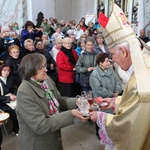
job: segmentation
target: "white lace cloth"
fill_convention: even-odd
[[[103,144],[107,144],[112,145],[113,143],[109,136],[108,136],[105,126],[105,117],[107,114],[103,112],[97,112],[98,117],[97,122],[97,126],[98,124],[99,128],[100,142]]]
[[[105,117],[107,114],[103,112],[97,112],[98,117],[97,122],[96,122],[99,127],[99,133],[100,139],[100,143],[105,145],[105,150],[117,150],[116,146],[114,145],[106,130],[105,125]]]

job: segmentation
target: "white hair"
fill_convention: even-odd
[[[61,37],[57,37],[55,38],[53,43],[56,44],[60,42],[62,42],[62,38]]]
[[[28,48],[28,44],[31,43],[33,43],[33,40],[31,39],[26,39],[24,42],[24,47],[27,48]]]
[[[117,50],[119,50],[120,47],[124,47],[128,50],[130,51],[130,45],[128,41],[123,41],[125,42],[120,43],[113,47]],[[138,43],[141,48],[141,44],[139,40]]]
[[[119,50],[121,48],[119,47],[124,47],[128,50],[130,50],[129,42],[128,41],[124,41],[124,42],[118,44],[113,47],[115,50]]]
[[[6,30],[9,31],[9,30],[8,26],[3,26],[1,31],[2,33]]]
[[[68,37],[64,37],[66,38],[62,39],[63,44],[69,41],[71,42],[69,43],[72,43],[72,39]]]
[[[65,23],[65,21],[63,20],[61,20],[60,23]]]

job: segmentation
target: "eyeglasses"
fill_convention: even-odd
[[[42,70],[47,68],[47,64],[46,64],[42,66],[37,70]]]

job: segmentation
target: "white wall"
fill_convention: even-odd
[[[150,0],[144,0],[145,4],[144,5],[144,28],[146,32],[146,34],[150,39]]]
[[[55,6],[56,4],[55,8],[56,6],[56,11],[55,9],[56,14],[55,18],[59,19],[58,20],[58,21],[63,20],[70,20],[71,16],[71,7],[72,9],[71,4],[71,0],[56,0]]]
[[[4,26],[8,25],[8,23],[13,22],[17,22],[22,25],[23,24],[23,20],[22,13],[23,15],[22,8],[22,0],[0,0],[0,23],[3,27]]]
[[[76,20],[77,22],[78,23],[82,17],[86,17],[86,13],[90,14],[97,13],[97,0],[71,0],[72,2],[71,18],[72,19]]]
[[[34,22],[36,25],[36,22],[37,16],[40,11],[43,13],[45,18],[49,18],[51,17],[56,18],[60,21],[62,19],[67,20],[71,20],[75,19],[77,22],[78,23],[80,21],[81,17],[85,17],[86,15],[86,13],[92,13],[96,12],[97,6],[96,7],[97,1],[98,0],[0,0],[0,23],[3,24],[1,25],[6,24],[11,21],[17,21],[21,27],[27,20],[30,20]]]
[[[71,21],[73,19],[77,21],[78,22],[79,22],[81,18],[86,16],[86,0],[72,0],[72,4],[71,8],[72,6],[71,13]]]
[[[31,0],[32,6],[32,13],[31,11],[32,15],[31,13],[32,17],[32,21],[36,24],[36,22],[37,16],[40,11],[43,13],[45,18],[55,17],[55,0]]]
[[[96,0],[28,0],[32,2],[32,11],[31,16],[32,14],[32,20],[35,24],[37,18],[37,14],[41,11],[44,15],[47,18],[54,17],[52,18],[57,18],[59,21],[63,19],[63,20],[67,20],[67,21],[75,19],[78,23],[80,21],[81,17],[85,17],[86,15],[86,13],[94,13],[96,12],[95,3],[98,1]]]

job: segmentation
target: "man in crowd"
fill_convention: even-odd
[[[145,32],[144,28],[143,30],[142,28],[140,31],[140,37],[138,38],[142,39],[146,44],[149,40],[150,41],[148,37],[146,37]]]

